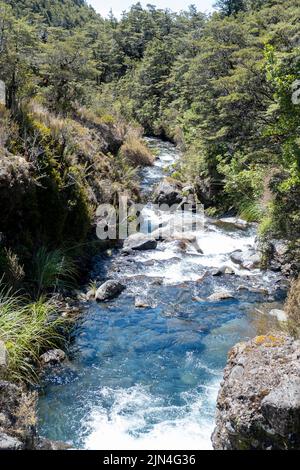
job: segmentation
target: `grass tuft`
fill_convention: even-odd
[[[122,146],[120,150],[120,155],[131,164],[135,166],[141,166],[143,167],[148,166],[152,166],[154,163],[154,157],[149,149],[142,140],[134,135],[127,136],[126,142]]]
[[[41,298],[37,301],[29,304],[24,298],[14,293],[5,286],[1,285],[0,290],[0,340],[4,342],[8,353],[8,357],[7,378],[18,381],[24,381],[28,383],[35,383],[37,380],[36,366],[38,365],[40,354],[63,343],[63,337],[59,330],[67,320],[56,315],[56,302]]]

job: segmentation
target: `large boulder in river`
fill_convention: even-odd
[[[110,300],[118,296],[125,288],[126,287],[119,282],[120,281],[114,280],[108,280],[98,288],[96,292],[95,299],[98,301],[105,301]]]
[[[248,342],[239,343],[230,351],[217,401],[216,425],[212,438],[213,447],[217,450],[271,450],[300,449],[300,341],[296,341],[283,334],[259,336]]]
[[[140,251],[145,250],[151,250],[156,248],[157,246],[157,242],[154,238],[142,233],[131,234],[124,242],[123,249],[124,253],[132,250],[136,250]]]
[[[166,178],[166,179],[162,180],[156,188],[154,192],[154,203],[161,205],[162,204],[166,204],[170,206],[181,203],[183,199],[182,192],[182,186],[177,182]]]
[[[261,261],[260,255],[256,252],[254,248],[248,248],[250,249],[244,251],[240,250],[235,251],[230,254],[230,258],[232,262],[240,266],[241,268],[249,270],[255,269],[260,267]]]

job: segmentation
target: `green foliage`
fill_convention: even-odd
[[[59,331],[65,321],[55,315],[56,306],[54,302],[47,301],[41,298],[36,303],[27,303],[25,299],[13,293],[1,284],[0,293],[0,340],[4,342],[8,352],[8,378],[19,381],[25,381],[33,384],[37,379],[37,375],[35,367],[38,363],[40,355],[48,349],[52,348],[63,342],[62,336]]]
[[[51,291],[55,293],[58,289],[67,288],[74,286],[78,271],[74,261],[64,253],[62,249],[58,249],[50,251],[45,247],[40,247],[35,254],[32,262],[31,277],[31,281],[34,285],[38,298],[43,293]]]

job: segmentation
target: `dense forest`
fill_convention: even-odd
[[[290,240],[291,249],[296,249],[300,232],[300,107],[298,96],[300,73],[299,27],[300,7],[298,0],[219,0],[213,15],[205,16],[192,5],[185,11],[175,13],[149,5],[144,9],[138,2],[118,20],[112,14],[104,20],[83,0],[0,0],[0,78],[6,85],[5,103],[0,104],[1,214],[0,230],[2,234],[0,248],[2,281],[18,289],[21,285],[35,299],[59,286],[67,286],[77,269],[72,257],[86,241],[93,225],[95,209],[100,202],[114,202],[120,189],[126,189],[134,200],[140,197],[135,175],[138,164],[151,164],[152,155],[141,140],[142,135],[154,135],[174,142],[183,150],[183,159],[173,167],[173,178],[193,184],[209,215],[236,214],[250,221],[260,222],[260,235]]]

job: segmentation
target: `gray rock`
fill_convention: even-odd
[[[4,342],[0,340],[0,376],[5,374],[8,364],[8,356],[6,347]]]
[[[25,448],[25,446],[23,442],[14,437],[2,432],[0,432],[0,450],[21,450]]]
[[[114,280],[108,280],[97,289],[95,299],[98,301],[105,301],[110,300],[118,296],[125,288],[126,287],[119,282],[120,281]]]
[[[139,250],[137,251],[150,250],[155,249],[157,246],[157,241],[153,238],[142,233],[131,234],[124,242],[123,249],[124,252],[129,252],[132,250]]]
[[[286,335],[279,333],[259,336],[250,341],[238,344],[229,352],[227,365],[224,371],[224,376],[218,396],[217,402],[216,425],[212,438],[213,447],[217,450],[249,450],[254,449],[263,450],[270,449],[275,450],[300,449],[300,347],[300,342],[293,339]]]
[[[219,301],[228,299],[232,299],[234,298],[233,293],[232,295],[229,291],[223,290],[214,293],[208,297],[208,300],[211,301]]]
[[[54,441],[43,437],[39,437],[35,440],[34,449],[35,450],[65,450],[72,449],[72,446],[66,443],[59,441]]]
[[[234,269],[229,266],[221,266],[221,267],[212,271],[212,276],[216,277],[221,276],[225,274],[230,275],[234,275],[235,273]]]
[[[245,230],[249,227],[249,223],[241,219],[240,219],[233,217],[225,217],[223,218],[217,219],[213,219],[212,223],[215,225],[222,227],[229,230]]]
[[[256,253],[254,249],[250,248],[249,249],[245,251],[237,250],[230,254],[230,257],[231,261],[240,266],[241,268],[249,270],[259,268],[260,266],[261,258],[260,260],[260,255]]]
[[[60,349],[53,349],[46,352],[40,356],[40,360],[43,365],[51,365],[58,364],[62,362],[66,359],[66,354]]]
[[[154,202],[157,204],[166,204],[170,206],[181,203],[183,199],[181,192],[181,186],[176,182],[171,181],[166,179],[164,179],[157,187],[154,192]]]
[[[271,391],[261,402],[261,409],[262,413],[272,430],[273,430],[281,436],[288,436],[292,434],[299,434],[300,426],[300,377],[283,377],[282,383]]]

